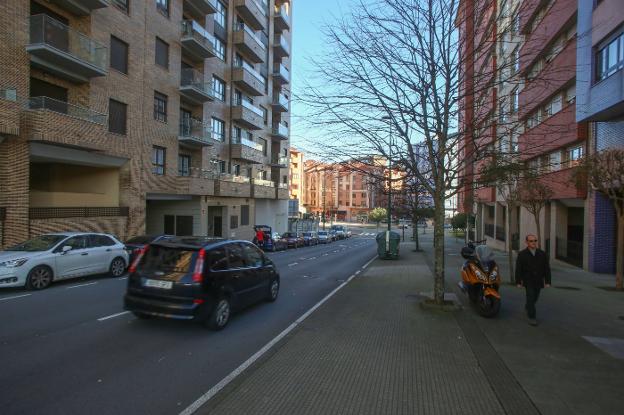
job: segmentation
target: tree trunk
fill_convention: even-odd
[[[537,210],[534,214],[533,213],[536,226],[536,231],[537,235],[538,245],[539,246],[545,249],[546,248],[541,246],[542,241],[541,237],[540,218],[540,214],[541,210]],[[549,252],[546,253],[549,254]]]
[[[515,205],[508,203],[507,204],[507,234],[508,254],[509,268],[509,280],[512,285],[515,281],[514,271],[513,254],[513,248],[512,244],[513,242],[511,225],[512,223],[512,217],[511,213]]]
[[[445,274],[444,269],[444,247],[445,243],[444,238],[444,220],[445,216],[444,205],[444,191],[438,191],[441,195],[437,195],[437,200],[435,205],[434,236],[434,299],[435,303],[441,305],[444,301],[444,292],[445,288],[444,283]]]
[[[415,249],[416,251],[420,251],[419,243],[418,228],[418,219],[417,219],[413,221],[413,234],[415,242]]]
[[[623,290],[624,264],[624,209],[618,209],[618,227],[616,247],[616,290]]]

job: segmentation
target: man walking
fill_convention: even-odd
[[[532,326],[537,326],[536,313],[535,305],[539,297],[541,288],[550,287],[551,281],[551,272],[548,258],[545,252],[541,250],[537,247],[537,237],[529,233],[525,239],[527,248],[519,252],[516,264],[516,272],[515,277],[517,286],[520,288],[524,286],[526,291],[526,303],[525,307],[529,321]]]

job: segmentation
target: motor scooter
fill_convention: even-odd
[[[486,242],[484,241],[471,241],[461,249],[461,254],[466,260],[461,269],[461,275],[462,279],[458,284],[460,289],[469,297],[470,301],[475,307],[477,311],[481,316],[489,318],[497,315],[500,309],[501,303],[501,297],[499,291],[501,279],[497,265],[493,258],[494,254],[490,248],[483,244]]]

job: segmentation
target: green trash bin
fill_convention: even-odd
[[[377,234],[376,239],[378,256],[383,259],[398,259],[399,253],[399,246],[401,237],[400,237],[399,233],[392,231],[385,231]]]

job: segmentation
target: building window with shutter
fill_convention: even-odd
[[[162,147],[154,146],[152,150],[152,173],[159,175],[164,175],[165,173],[166,153],[166,149]]]
[[[160,38],[156,37],[155,46],[155,63],[160,66],[164,68],[168,69],[169,61],[169,45]]]
[[[155,91],[154,94],[154,119],[163,122],[167,122],[167,101],[168,99],[166,95],[160,93]]]
[[[124,74],[128,74],[128,44],[117,38],[111,35],[110,46],[110,67]]]
[[[117,134],[126,135],[127,131],[127,104],[111,99],[109,101],[109,132],[115,133]]]

